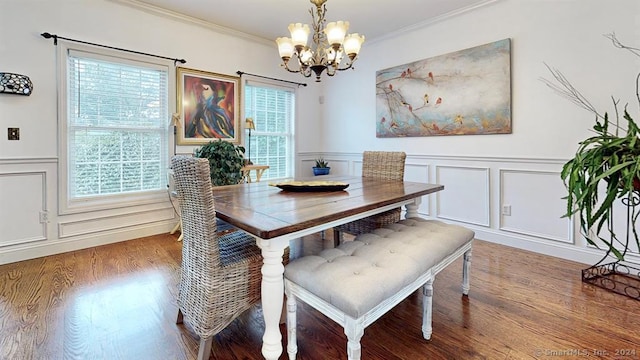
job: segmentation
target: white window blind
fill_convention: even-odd
[[[293,89],[262,86],[253,82],[245,86],[245,115],[254,119],[256,129],[252,132],[249,158],[254,164],[269,165],[270,169],[263,174],[263,179],[273,179],[293,177],[293,132],[295,93]]]
[[[168,117],[168,69],[157,65],[118,59],[74,51],[69,53],[67,73],[67,135],[69,199],[164,189],[165,185],[164,175],[167,164],[168,135],[167,131]]]

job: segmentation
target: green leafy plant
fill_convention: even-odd
[[[600,114],[592,104],[557,70],[547,66],[556,81],[542,80],[552,89],[581,107],[595,114],[595,125],[591,128],[595,135],[581,141],[573,158],[563,165],[561,177],[567,189],[567,210],[563,217],[569,217],[575,214],[579,216],[582,234],[590,244],[606,250],[603,260],[612,254],[620,261],[624,260],[633,237],[636,247],[640,248],[640,241],[634,225],[640,213],[640,153],[639,128],[624,106],[622,118],[627,122],[621,126],[618,105],[619,101],[612,98],[615,114],[615,122],[610,121],[608,113]],[[620,200],[627,207],[627,232],[624,238],[618,235],[614,226],[614,204]],[[631,48],[620,43],[613,33],[606,35],[616,47],[628,50],[640,57],[640,49]],[[640,96],[638,90],[640,83],[640,73],[636,78],[636,97],[640,106]],[[602,243],[596,243],[595,238],[599,239]]]
[[[315,160],[315,167],[318,168],[328,168],[329,166],[328,162],[323,159],[323,158],[319,158]]]
[[[241,182],[243,178],[241,170],[244,164],[244,158],[245,148],[241,146],[237,146],[227,141],[219,140],[212,141],[194,150],[194,157],[209,159],[210,170],[211,174],[212,185],[217,186],[237,184]]]

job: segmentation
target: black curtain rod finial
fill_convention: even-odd
[[[57,39],[58,39],[57,35],[53,35],[47,32],[45,32],[40,35],[46,39],[48,39],[53,38],[54,40],[53,41],[54,45],[57,45]]]

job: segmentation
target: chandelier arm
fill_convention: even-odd
[[[295,73],[299,73],[303,75],[305,77],[309,77],[311,76],[311,72],[309,67],[300,66],[297,70],[296,70],[289,68],[288,64],[284,64],[284,63],[280,65],[285,68],[288,72]]]
[[[344,45],[336,39],[331,41],[336,43],[329,44],[329,37],[325,31],[326,23],[326,0],[309,0],[316,6],[309,9],[312,19],[313,37],[308,47],[297,41],[295,47],[289,38],[278,38],[277,40],[284,67],[288,72],[299,73],[306,77],[315,74],[316,82],[320,82],[321,74],[326,70],[327,76],[334,76],[337,71],[352,69],[361,45],[364,40],[364,36],[360,36],[356,33],[352,36],[347,34],[349,44],[346,49],[350,53],[346,54]],[[290,69],[288,63],[295,56],[299,69]],[[290,30],[293,38],[294,30],[291,30],[294,24],[290,24]],[[348,21],[343,29],[345,33],[348,26]],[[307,28],[305,34],[308,34],[308,25],[303,25]],[[302,24],[295,24],[299,29]],[[345,25],[339,20],[340,26]],[[335,27],[328,30],[334,31]],[[357,42],[354,47],[354,41]]]
[[[353,68],[353,62],[350,62],[346,64],[347,66],[343,68],[341,68],[337,67],[336,70],[339,71],[343,71],[348,70]]]

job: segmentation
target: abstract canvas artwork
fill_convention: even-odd
[[[510,134],[512,130],[511,117],[510,38],[499,41],[426,59],[376,72],[376,136],[380,138],[455,135]]]
[[[179,67],[176,72],[177,76],[177,87],[178,101],[177,106],[182,125],[178,135],[178,145],[202,145],[214,140],[220,139],[234,143],[239,143],[240,126],[239,121],[239,88],[240,82],[238,77]]]

